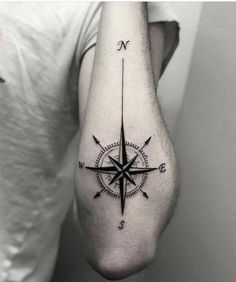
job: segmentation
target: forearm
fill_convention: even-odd
[[[145,8],[143,3],[106,3],[103,8],[100,24],[93,71],[85,119],[82,130],[79,152],[79,160],[83,168],[77,167],[76,177],[78,206],[82,235],[87,241],[87,248],[88,258],[97,270],[109,277],[120,278],[138,270],[151,260],[154,254],[156,239],[160,233],[169,211],[172,199],[175,192],[175,171],[176,167],[174,153],[160,113],[154,87]],[[110,172],[105,172],[105,167],[109,167]],[[128,164],[133,158],[133,163]]]

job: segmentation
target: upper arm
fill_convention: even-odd
[[[88,98],[90,82],[91,80],[93,66],[93,62],[95,53],[95,46],[91,47],[84,55],[81,64],[80,72],[79,77],[79,114],[80,122],[82,125],[85,115],[86,107]],[[162,62],[162,58],[165,40],[164,27],[163,23],[159,22],[160,23],[153,23],[149,24],[149,34],[151,51],[151,55],[154,77],[155,81],[155,85],[157,85],[160,75],[160,71]]]

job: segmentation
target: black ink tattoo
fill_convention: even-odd
[[[149,137],[144,143],[144,144],[139,151],[140,151],[147,145],[148,145],[151,139],[151,137]]]
[[[128,45],[129,42],[130,44],[130,41],[129,40],[125,42],[123,40],[119,40],[121,41],[118,41],[117,46],[118,44],[118,48],[117,51],[120,51],[123,47],[124,49],[125,51]]]
[[[0,83],[5,83],[5,81],[1,76],[0,79]]]
[[[85,162],[83,162],[79,161],[78,164],[79,168],[82,169],[84,168],[85,164]]]
[[[123,219],[120,223],[121,224],[117,227],[120,229],[123,229],[124,227],[125,221]]]
[[[98,144],[104,151],[104,149],[99,140],[93,135],[93,138],[96,144]]]
[[[96,172],[97,180],[101,188],[102,189],[95,194],[94,199],[99,198],[104,191],[109,195],[120,199],[121,207],[121,213],[124,213],[126,198],[130,197],[141,191],[143,196],[147,199],[149,198],[148,194],[142,190],[147,179],[148,173],[158,169],[157,167],[149,167],[148,160],[148,156],[143,152],[144,147],[150,143],[151,137],[148,138],[141,147],[135,144],[126,141],[125,136],[123,112],[124,104],[124,59],[122,59],[122,69],[121,92],[121,118],[120,141],[106,146],[102,146],[100,141],[94,135],[93,138],[96,144],[102,148],[96,160],[94,167],[86,166],[86,168],[95,172]],[[160,172],[164,172],[165,165],[164,163],[159,166]]]
[[[166,171],[166,163],[162,163],[159,167],[159,171],[162,173]]]

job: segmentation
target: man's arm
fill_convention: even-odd
[[[153,258],[157,239],[169,216],[173,200],[176,194],[176,163],[173,150],[161,116],[155,92],[155,86],[152,67],[146,19],[146,9],[144,3],[106,3],[103,7],[88,100],[82,127],[78,158],[79,162],[76,168],[75,180],[76,184],[76,194],[82,239],[86,248],[87,259],[94,268],[104,276],[114,279],[121,279],[145,267]],[[159,52],[160,57],[162,52],[163,40],[160,39]],[[153,71],[158,74],[160,67]]]

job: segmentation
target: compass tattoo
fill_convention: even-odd
[[[96,178],[101,189],[95,193],[93,199],[98,199],[104,192],[110,196],[114,197],[120,200],[121,213],[123,216],[126,205],[126,198],[132,197],[139,192],[141,192],[144,198],[149,199],[149,195],[143,189],[149,173],[157,170],[161,173],[166,172],[166,163],[163,163],[156,167],[150,167],[148,161],[148,157],[144,151],[145,147],[151,142],[151,135],[141,146],[128,142],[125,137],[125,130],[123,114],[124,98],[124,58],[122,58],[121,65],[122,69],[121,88],[121,114],[120,137],[119,141],[113,143],[105,146],[103,146],[98,138],[93,135],[93,140],[101,149],[98,155],[94,166],[85,166],[87,169],[96,173]],[[123,219],[120,223],[119,229],[123,229],[125,222]],[[83,169],[84,163],[79,162],[79,167]],[[122,46],[121,42],[119,46]]]

